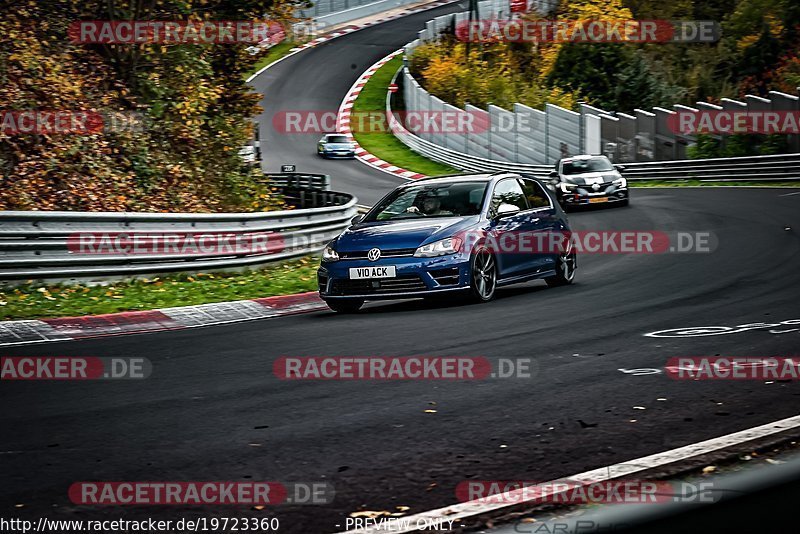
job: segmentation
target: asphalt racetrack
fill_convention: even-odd
[[[321,533],[341,531],[348,513],[361,509],[394,511],[396,506],[409,506],[412,513],[456,502],[455,485],[466,479],[547,480],[669,449],[797,414],[800,392],[797,382],[673,380],[662,373],[637,375],[618,370],[662,369],[673,356],[771,356],[796,354],[800,327],[780,323],[798,318],[800,195],[788,189],[635,189],[630,207],[571,214],[576,230],[644,230],[712,232],[719,242],[713,253],[587,254],[580,256],[576,285],[553,289],[539,281],[500,290],[496,301],[481,305],[427,304],[421,301],[373,303],[353,317],[321,312],[208,328],[9,348],[6,355],[145,356],[154,364],[150,379],[138,381],[72,382],[7,382],[0,391],[3,409],[0,503],[21,517],[99,518],[233,516],[280,517],[282,533]],[[281,505],[268,510],[75,506],[67,498],[67,488],[77,480],[231,480],[322,481],[332,483],[337,494],[331,505]],[[532,377],[475,381],[282,381],[273,375],[272,364],[280,356],[416,356],[483,356],[491,360],[530,357],[536,365]],[[660,338],[644,336],[655,331],[697,326],[737,326],[762,322],[763,327],[735,328],[725,335]]]
[[[346,93],[362,73],[379,60],[414,39],[427,20],[446,13],[465,10],[464,6],[455,3],[404,17],[343,36],[315,48],[295,55],[266,70],[252,82],[255,89],[264,96],[261,102],[264,112],[259,118],[261,136],[263,167],[266,171],[277,172],[283,164],[295,164],[298,172],[331,174],[331,189],[356,194],[361,203],[372,205],[396,185],[404,182],[403,178],[384,173],[355,160],[324,160],[316,154],[317,141],[322,137],[321,133],[286,134],[282,119],[285,112],[312,112],[317,116],[334,117]]]

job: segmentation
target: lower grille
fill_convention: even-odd
[[[423,291],[427,289],[421,278],[417,275],[403,275],[396,278],[384,279],[334,279],[331,283],[330,294],[343,296],[350,295],[384,294]]]
[[[599,184],[599,188],[595,191],[591,185],[578,185],[577,189],[586,191],[588,193],[592,194],[605,193],[608,188],[613,184],[607,181],[607,183]]]

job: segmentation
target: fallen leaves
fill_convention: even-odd
[[[366,518],[373,519],[381,517],[398,517],[404,515],[411,507],[403,505],[397,505],[394,512],[386,510],[363,510],[349,513],[350,517],[357,518]]]

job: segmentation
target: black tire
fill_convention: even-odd
[[[624,207],[628,206],[629,204],[629,198],[625,198],[625,199],[619,202],[620,205]]]
[[[497,263],[495,258],[489,250],[483,247],[479,247],[473,253],[470,260],[470,279],[469,300],[479,303],[491,301],[495,296],[497,285]]]
[[[558,257],[556,268],[556,275],[544,279],[548,286],[555,287],[568,285],[573,283],[577,266],[577,260],[575,251],[570,244],[570,248]]]
[[[365,302],[363,299],[331,299],[325,301],[328,307],[335,312],[349,314],[358,312]]]

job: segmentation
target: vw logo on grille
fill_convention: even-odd
[[[598,191],[600,188],[600,184],[596,183],[592,185],[592,188],[594,191]]]
[[[371,261],[377,261],[380,257],[381,256],[381,252],[379,248],[373,248],[368,251],[367,255],[367,259]]]

